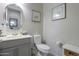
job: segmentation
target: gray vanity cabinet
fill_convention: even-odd
[[[23,39],[18,39],[9,41],[1,42],[0,45],[0,55],[3,56],[31,56],[31,43],[30,38],[27,38]]]
[[[6,49],[0,49],[0,56],[18,56],[18,48],[8,48]]]
[[[26,45],[20,46],[19,49],[19,56],[31,56],[31,49],[30,44],[28,44]]]

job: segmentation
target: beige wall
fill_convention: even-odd
[[[56,43],[58,41],[62,41],[60,42],[72,44],[79,46],[79,4],[66,4],[66,9],[67,7],[66,11],[66,15],[67,13],[66,18],[67,19],[64,19],[56,21],[50,21],[52,20],[51,17],[51,8],[55,7],[60,4],[53,4],[49,3],[51,4],[44,4],[43,7],[43,14],[44,12],[43,17],[44,15],[43,20],[43,31],[44,41],[45,39],[47,43],[51,48],[51,53],[55,55],[61,55],[62,53],[62,49],[57,46]]]
[[[5,10],[5,6],[8,5],[4,3],[0,3],[0,29],[2,29],[4,34],[7,34],[5,33],[10,34],[24,31],[31,34],[35,34],[36,32],[40,34],[42,34],[42,13],[43,7],[42,9],[42,4],[37,4],[33,3],[35,4],[28,3],[22,4],[17,4],[22,8],[24,15],[24,16],[22,20],[23,25],[20,30],[10,30],[9,28],[5,28],[5,25],[4,27],[2,26],[1,25],[2,22],[4,21],[3,16]],[[41,15],[41,22],[37,23],[38,22],[32,22],[32,10],[35,10],[40,11]]]

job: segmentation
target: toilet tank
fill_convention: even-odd
[[[41,44],[41,35],[34,35],[34,43],[37,44]]]

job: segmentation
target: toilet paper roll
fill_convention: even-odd
[[[60,41],[58,41],[57,40],[56,45],[61,48],[63,45],[64,44]]]

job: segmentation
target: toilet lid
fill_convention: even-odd
[[[44,44],[38,44],[37,47],[41,49],[48,50],[50,49],[48,45]]]

